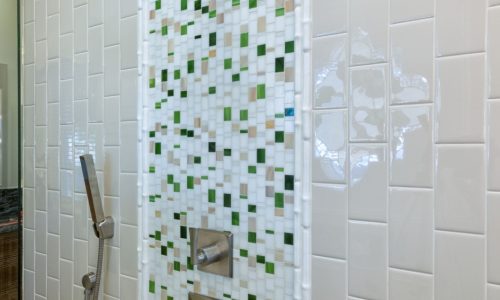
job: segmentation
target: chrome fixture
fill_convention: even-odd
[[[192,264],[198,266],[198,270],[227,277],[233,277],[233,237],[232,233],[205,229],[193,228],[189,228],[190,235],[191,259]]]
[[[82,279],[82,284],[85,289],[84,294],[86,300],[97,300],[98,298],[102,270],[104,247],[104,240],[112,238],[114,235],[114,222],[113,218],[109,216],[105,217],[102,205],[94,163],[92,155],[88,154],[80,156],[80,160],[87,194],[93,223],[94,233],[99,238],[98,253],[98,257],[96,273],[90,272],[84,275]]]

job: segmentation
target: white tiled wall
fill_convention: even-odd
[[[500,0],[313,0],[312,5],[312,91],[313,95],[312,142],[312,300],[358,299],[429,300],[487,300],[500,299],[500,152]]]
[[[105,299],[137,299],[139,287],[138,280],[138,161],[138,77],[140,67],[138,57],[139,8],[136,0],[22,0],[23,64],[23,129],[24,220],[24,299],[83,299],[81,276],[89,271],[95,270],[97,258],[97,241],[92,229],[78,155],[89,153],[94,155],[106,214],[113,215],[115,222],[115,237],[105,244],[105,269],[102,287]]]

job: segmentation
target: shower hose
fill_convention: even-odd
[[[99,291],[101,279],[104,249],[104,239],[100,238],[99,239],[98,250],[98,254],[97,267],[95,277],[95,284],[93,288],[91,289],[85,289],[85,300],[98,300],[99,295]]]
[[[100,238],[99,237],[98,253],[98,257],[96,275],[96,284],[93,290],[94,298],[94,300],[98,300],[100,284],[101,280],[102,270],[103,259],[104,249],[104,239]]]

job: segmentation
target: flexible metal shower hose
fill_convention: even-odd
[[[103,261],[104,247],[104,239],[100,238],[99,237],[98,252],[97,268],[96,273],[96,282],[95,286],[93,290],[94,297],[93,298],[94,300],[98,300],[100,284],[101,280],[102,268]]]

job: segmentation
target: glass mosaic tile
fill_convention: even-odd
[[[149,151],[147,156],[149,203],[148,201],[149,259],[149,299],[186,299],[190,291],[221,299],[271,299],[276,300],[293,298],[294,274],[294,105],[295,85],[294,0],[289,0],[149,0],[149,86],[147,104],[150,108],[148,129]],[[198,271],[190,262],[188,227],[231,231],[234,235],[234,278],[227,278]]]

